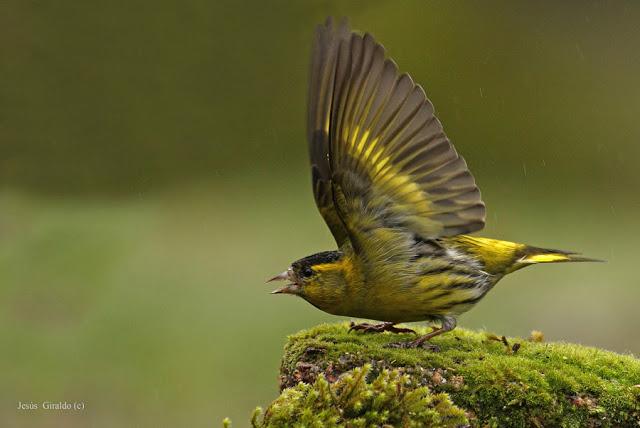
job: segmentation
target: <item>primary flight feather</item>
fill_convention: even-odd
[[[401,347],[428,346],[426,340],[456,327],[456,316],[471,308],[506,274],[533,263],[592,260],[565,251],[545,249],[510,242],[464,235],[483,229],[485,222],[485,206],[472,174],[445,134],[423,89],[386,57],[384,49],[370,34],[360,35],[350,31],[345,20],[336,26],[330,17],[325,24],[318,26],[313,46],[308,101],[308,139],[314,197],[319,210],[335,238],[339,250],[320,253],[295,261],[288,270],[272,279],[292,282],[274,292],[298,295],[322,310],[333,314],[379,320],[382,324],[358,324],[351,328],[367,331],[411,331],[396,327],[396,323],[414,321],[441,321],[440,329],[412,341],[392,344]]]

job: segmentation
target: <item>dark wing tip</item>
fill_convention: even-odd
[[[346,16],[339,19],[337,19],[332,16],[328,16],[325,20],[324,24],[318,24],[318,27],[322,28],[331,33],[335,33],[339,35],[350,34],[349,20]]]

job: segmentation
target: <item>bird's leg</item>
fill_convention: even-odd
[[[428,344],[428,341],[434,337],[452,330],[456,327],[456,319],[452,317],[445,317],[440,328],[435,329],[431,332],[412,341],[390,343],[385,347],[392,348],[417,348],[421,347],[426,349],[430,349],[434,351],[439,351],[439,348],[435,345]]]
[[[394,322],[385,322],[378,324],[363,323],[357,324],[351,321],[349,332],[353,330],[360,331],[367,333],[382,332],[387,331],[395,333],[415,333],[413,329],[396,327]]]

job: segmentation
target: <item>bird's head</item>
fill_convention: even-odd
[[[288,269],[268,281],[288,281],[288,284],[273,291],[272,294],[293,294],[303,298],[313,305],[327,312],[333,313],[335,309],[339,304],[345,288],[345,259],[342,253],[338,251],[328,251],[312,255],[293,262]]]

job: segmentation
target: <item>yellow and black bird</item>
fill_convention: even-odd
[[[313,47],[308,102],[308,138],[314,197],[320,212],[335,238],[339,249],[315,254],[296,261],[284,272],[271,280],[289,280],[289,284],[272,292],[298,295],[323,311],[333,314],[383,321],[380,325],[365,323],[351,326],[354,330],[405,332],[413,330],[395,327],[396,323],[418,321],[439,321],[441,327],[413,341],[393,344],[398,347],[427,347],[430,338],[456,328],[456,316],[472,308],[506,274],[532,264],[554,262],[592,261],[567,251],[539,248],[517,243],[465,235],[482,229],[485,223],[485,207],[473,176],[445,134],[423,89],[407,74],[400,73],[395,63],[385,56],[384,48],[369,34],[361,35],[350,31],[345,20],[336,26],[330,17],[325,24],[318,26]]]

